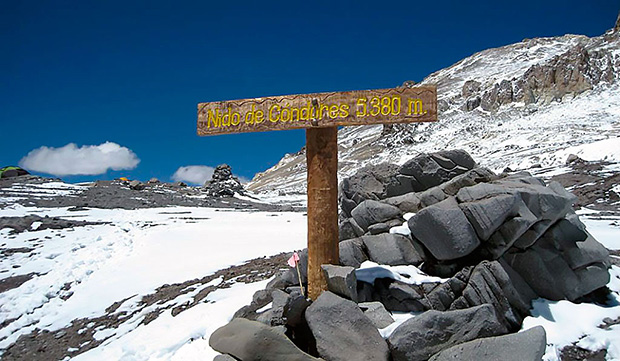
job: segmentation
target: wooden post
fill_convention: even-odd
[[[339,264],[337,167],[338,163],[337,126],[387,124],[437,121],[437,89],[436,84],[412,87],[401,87],[389,89],[367,90],[290,95],[201,103],[197,106],[197,135],[208,135],[306,128],[306,147],[308,179],[307,187],[308,205],[308,293],[311,299],[316,299],[327,287],[321,268],[321,264]]]
[[[306,130],[307,188],[308,210],[307,214],[308,220],[308,296],[314,300],[328,287],[321,268],[321,264],[339,264],[338,207],[338,182],[337,178],[338,162],[337,127],[330,127],[326,128],[310,128]]]

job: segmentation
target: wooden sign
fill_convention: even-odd
[[[338,211],[338,185],[337,181],[338,155],[337,135],[339,126],[437,121],[437,104],[436,85],[425,86],[375,90],[306,94],[204,103],[198,104],[198,135],[207,135],[306,128],[306,145],[308,213],[308,265],[307,272],[309,297],[314,300],[328,287],[320,265],[339,263]]]
[[[436,86],[405,87],[377,90],[334,92],[268,97],[251,99],[213,102],[198,104],[198,121],[197,126],[198,136],[232,133],[251,132],[306,128],[318,128],[353,125],[420,122],[437,121],[437,103]]]

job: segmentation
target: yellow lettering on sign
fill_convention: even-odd
[[[299,120],[301,120],[306,121],[311,119],[313,112],[311,101],[308,101],[307,106],[300,109]]]
[[[252,105],[252,106],[251,110],[246,113],[244,118],[244,122],[247,124],[254,124],[255,120],[255,115],[256,117],[255,110],[255,105]]]
[[[207,109],[207,128],[211,128],[211,124],[213,124],[213,127],[218,128],[221,126],[221,118],[219,113],[219,109],[215,109],[215,114],[213,110],[209,109],[208,111]]]
[[[279,107],[276,103],[269,108],[269,121],[275,123],[279,120],[280,114],[279,115],[280,105]],[[276,111],[279,113],[275,113],[274,115],[274,111]]]
[[[291,113],[289,108],[288,107],[284,107],[283,109],[282,107],[280,121],[285,122],[290,121],[291,119]]]
[[[339,109],[339,106],[337,105],[331,105],[329,109],[329,116],[332,120],[333,119],[337,118]]]
[[[417,115],[426,114],[427,112],[428,111],[423,111],[423,107],[422,100],[420,99],[408,99],[408,108],[407,115]]]
[[[318,121],[319,120],[323,119],[323,110],[325,110],[327,117],[327,112],[329,111],[329,107],[326,105],[320,105],[318,112],[317,119],[318,117]]]
[[[259,124],[263,122],[264,120],[264,112],[261,110],[257,110],[255,113],[255,118],[254,120],[256,124]]]
[[[350,106],[347,104],[344,104],[340,105],[340,117],[345,118],[349,116],[349,114]]]

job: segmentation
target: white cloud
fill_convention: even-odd
[[[190,166],[185,166],[179,167],[172,177],[173,181],[181,181],[194,184],[203,185],[206,181],[211,179],[215,168],[211,167],[202,165],[192,165]]]
[[[42,146],[29,152],[19,163],[20,167],[24,168],[28,170],[50,174],[58,176],[75,175],[94,175],[106,173],[109,169],[116,170],[123,170],[134,169],[140,161],[134,152],[127,148],[112,142],[106,142],[99,145],[86,145],[78,148],[74,143],[67,144],[66,146],[58,148]]]

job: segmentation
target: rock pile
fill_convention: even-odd
[[[210,341],[213,349],[241,360],[312,360],[318,357],[327,360],[447,360],[459,355],[467,355],[466,359],[489,360],[503,359],[540,360],[545,350],[545,331],[540,327],[518,333],[534,298],[543,297],[552,300],[586,301],[592,292],[604,288],[610,279],[608,251],[589,234],[572,209],[575,197],[554,181],[548,185],[526,173],[496,175],[488,169],[478,167],[467,153],[458,150],[420,155],[400,166],[389,164],[365,168],[341,183],[340,265],[323,265],[329,290],[312,303],[301,296],[297,273],[291,270],[282,273],[255,295],[252,303],[238,311],[233,322],[214,333]],[[420,282],[407,280],[408,275],[395,275],[394,271],[376,267],[371,278],[367,268],[359,268],[366,261],[392,266],[413,265],[442,282]],[[281,348],[274,350],[274,343],[262,347],[255,332],[246,331],[266,327],[277,335]],[[385,329],[394,323],[389,311],[422,312],[381,336],[378,329]],[[301,252],[302,283],[306,283],[307,253]],[[221,335],[234,334],[240,328],[234,347],[224,342]],[[253,354],[240,352],[252,344]],[[295,346],[295,356],[291,356],[291,341]]]
[[[204,189],[209,196],[219,197],[232,196],[236,193],[243,194],[245,193],[244,187],[240,182],[237,177],[232,174],[231,167],[227,163],[216,167],[212,176],[212,179],[204,184]]]

